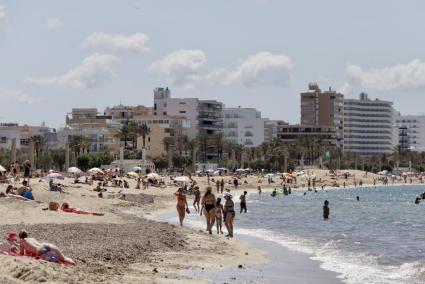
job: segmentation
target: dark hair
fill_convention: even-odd
[[[244,190],[244,194],[247,194],[249,192],[245,191]]]
[[[21,230],[18,236],[19,236],[20,239],[24,239],[28,237],[28,233],[24,230]]]
[[[212,188],[211,187],[207,187],[206,190],[205,194],[204,192],[204,197],[208,196],[208,195],[212,194]]]
[[[324,203],[326,205],[330,204],[329,203],[328,200],[325,200]]]
[[[8,185],[7,189],[6,190],[6,194],[8,194],[13,190],[13,186],[12,185]]]
[[[29,183],[27,182],[29,181],[25,180],[21,183],[25,186]]]
[[[221,201],[221,198],[217,198],[216,203],[216,205],[220,205]]]

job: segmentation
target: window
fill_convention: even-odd
[[[180,105],[185,105],[187,103],[185,102],[179,102]]]
[[[187,112],[183,110],[182,110],[180,111],[179,112],[179,113],[184,114]]]
[[[149,136],[148,138],[148,142],[151,142],[151,140]]]
[[[167,112],[163,112],[163,115],[167,115]]]

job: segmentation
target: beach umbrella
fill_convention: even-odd
[[[43,178],[47,179],[59,179],[63,180],[64,178],[61,174],[57,173],[51,173],[49,174]]]
[[[159,174],[155,173],[149,173],[147,176],[147,178],[152,179],[160,180],[160,178]]]
[[[179,176],[173,179],[178,182],[182,182],[189,183],[190,181],[189,177],[185,176]]]
[[[79,168],[75,167],[71,167],[67,169],[69,170],[67,171],[68,173],[77,174],[82,172]]]
[[[132,170],[137,171],[142,171],[142,168],[138,166],[136,166],[132,168],[134,169]]]
[[[88,172],[91,173],[95,174],[98,173],[102,173],[104,172],[100,169],[95,167],[96,168],[89,169]]]
[[[128,172],[127,175],[133,177],[137,177],[135,178],[139,177],[139,174],[135,172]]]
[[[0,172],[6,172],[6,170],[1,164],[0,167]]]

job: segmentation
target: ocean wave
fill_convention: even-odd
[[[341,280],[348,284],[373,283],[378,284],[382,283],[397,284],[404,283],[415,284],[424,283],[425,277],[425,267],[424,263],[418,262],[406,263],[400,266],[384,266],[377,263],[378,257],[366,254],[349,252],[338,249],[338,240],[332,240],[325,243],[320,243],[305,239],[293,236],[287,236],[283,234],[268,230],[260,229],[242,229],[236,229],[234,233],[247,235],[265,240],[274,242],[284,247],[293,251],[309,254],[311,259],[321,262],[321,268],[330,271],[338,273]]]

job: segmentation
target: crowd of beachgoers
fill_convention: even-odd
[[[267,173],[250,169],[234,171],[200,172],[186,176],[174,173],[143,173],[138,169],[126,173],[118,169],[104,169],[94,168],[84,172],[72,166],[64,174],[53,170],[45,172],[33,170],[28,160],[21,164],[14,163],[7,168],[0,166],[0,213],[4,217],[0,224],[0,232],[5,235],[0,247],[0,263],[6,263],[1,271],[7,273],[16,269],[4,256],[18,259],[24,263],[29,262],[36,266],[47,263],[58,265],[64,269],[77,269],[84,275],[84,269],[88,269],[87,262],[107,267],[112,261],[115,265],[113,271],[122,270],[118,260],[131,259],[133,264],[151,262],[153,258],[172,252],[178,252],[186,257],[192,253],[192,244],[188,243],[188,238],[196,238],[200,250],[216,249],[219,242],[228,241],[234,237],[233,222],[237,214],[244,218],[242,214],[249,212],[249,197],[247,193],[269,191],[274,196],[278,192],[287,195],[293,190],[301,190],[305,192],[337,188],[419,183],[423,182],[422,175],[413,172],[395,176],[385,172],[374,174],[356,170],[344,171],[334,171],[314,169],[282,173]],[[185,214],[195,213],[205,217],[206,235],[197,235],[191,230],[140,218],[160,209],[170,209],[170,204],[174,204],[179,218],[180,227],[184,225]],[[116,242],[115,253],[104,251],[97,243],[107,238],[112,248]],[[323,213],[325,219],[329,217],[329,206],[324,200]],[[13,274],[10,279],[26,280],[21,273]],[[123,237],[119,240],[119,230],[128,232],[128,238]],[[42,279],[47,277],[38,275],[36,279],[27,276],[27,280]],[[140,245],[142,234],[149,240]],[[217,236],[209,240],[207,235],[215,232]],[[145,277],[159,277],[155,273],[147,276],[139,271]],[[177,279],[187,279],[187,277],[173,275]],[[120,242],[125,243],[129,248],[120,246]],[[48,233],[42,228],[48,228],[52,233]],[[244,255],[243,248],[239,248],[239,252]],[[94,278],[92,282],[97,282],[101,278]],[[175,262],[173,268],[182,264]],[[418,204],[425,195],[417,199]],[[107,223],[111,231],[105,230]],[[72,276],[69,282],[76,281]],[[138,252],[137,257],[131,254]],[[93,224],[90,228],[85,224]],[[32,269],[30,275],[35,273]],[[57,277],[57,273],[51,273]],[[83,263],[85,268],[81,269]]]

